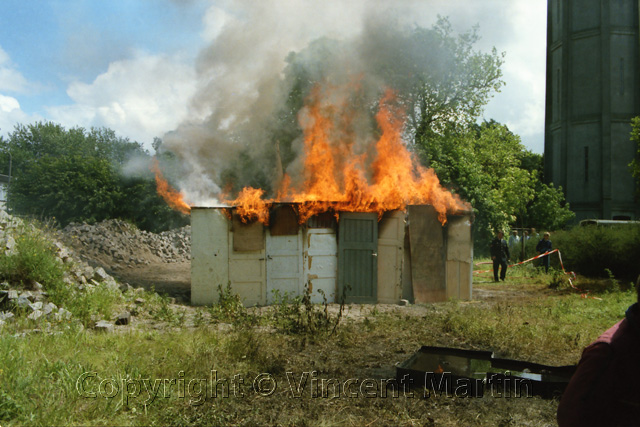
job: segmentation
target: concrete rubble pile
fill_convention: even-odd
[[[29,319],[36,320],[42,319],[51,322],[60,322],[72,319],[72,313],[62,307],[57,306],[48,300],[48,294],[41,284],[35,281],[27,284],[10,283],[4,280],[0,285],[0,327],[15,319],[15,313],[25,313]],[[54,247],[57,261],[68,266],[65,271],[63,280],[69,287],[77,292],[85,292],[97,287],[105,287],[124,292],[131,287],[125,283],[119,285],[113,277],[106,273],[102,267],[93,268],[85,262],[74,257],[72,252],[61,242],[51,238]],[[9,215],[5,210],[0,210],[0,255],[11,256],[17,254],[16,235],[26,228],[36,228],[31,224],[24,223],[20,218]]]
[[[113,219],[91,225],[84,223],[71,223],[62,230],[61,238],[71,247],[88,259],[96,259],[106,262],[115,269],[153,263],[167,263],[190,262],[191,232],[191,227],[187,226],[158,234],[142,230],[122,220]]]

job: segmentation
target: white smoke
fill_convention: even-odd
[[[198,81],[195,95],[191,101],[189,118],[163,137],[165,147],[181,159],[187,172],[178,183],[188,202],[198,205],[215,205],[225,177],[220,174],[231,172],[244,185],[250,185],[252,177],[259,176],[276,183],[280,175],[274,166],[277,149],[271,133],[278,114],[287,103],[291,84],[284,75],[288,54],[296,51],[296,63],[305,68],[309,79],[318,81],[320,76],[330,87],[347,83],[357,77],[361,89],[360,114],[354,114],[356,131],[355,152],[365,151],[371,135],[370,108],[391,78],[400,87],[404,82],[398,76],[407,75],[417,67],[438,67],[438,57],[429,54],[407,55],[408,50],[432,52],[423,46],[408,46],[401,35],[411,29],[412,10],[420,9],[424,14],[424,2],[411,1],[339,0],[243,0],[219,2],[209,10],[205,18],[208,30],[204,35],[212,42],[200,53],[196,67]],[[292,153],[299,158],[287,161],[287,172],[295,177],[303,172],[299,157],[301,140],[289,141]],[[328,89],[326,102],[343,105],[345,95]],[[406,56],[421,63],[403,63]],[[309,44],[324,37],[324,44]],[[305,112],[301,111],[298,118],[305,120]],[[248,157],[254,161],[242,163]]]

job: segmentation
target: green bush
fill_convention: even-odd
[[[40,231],[26,224],[18,232],[13,235],[16,243],[14,250],[8,253],[0,254],[0,279],[9,281],[10,283],[30,288],[34,282],[40,283],[46,290],[51,291],[61,286],[64,275],[64,264],[55,256],[56,249],[52,242]]]
[[[554,248],[559,248],[566,268],[586,276],[607,278],[612,274],[617,278],[635,281],[640,273],[640,266],[637,262],[640,258],[640,226],[634,225],[612,227],[590,226],[578,226],[566,231],[558,231],[551,236]]]

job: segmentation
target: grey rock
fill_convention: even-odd
[[[35,302],[28,305],[32,309],[30,310],[37,311],[42,310],[43,306],[43,304],[41,301],[37,301],[39,302]]]
[[[3,249],[6,249],[5,253],[8,255],[12,255],[16,253],[17,253],[16,244],[15,240],[12,236],[8,235],[4,240],[3,245]]]
[[[43,311],[45,315],[48,315],[55,311],[58,307],[53,303],[50,302],[43,306]]]
[[[9,311],[4,311],[6,312],[0,312],[0,320],[7,321],[14,320],[15,318],[15,314]]]
[[[61,307],[62,308],[59,308],[58,312],[54,314],[54,317],[56,321],[68,320],[72,317],[72,313],[65,309]]]
[[[409,301],[405,299],[402,299],[399,301],[399,305],[402,306],[406,306],[410,305],[410,302]]]
[[[40,310],[34,310],[32,313],[27,316],[29,319],[36,320],[40,318],[43,314],[44,313]]]
[[[19,308],[25,309],[29,307],[31,301],[25,297],[21,295],[21,296],[13,300],[12,299],[14,306],[15,306]]]
[[[131,317],[131,313],[127,312],[123,312],[117,317],[115,321],[115,325],[127,325],[130,323]]]
[[[25,291],[20,294],[20,297],[22,297],[26,298],[31,301],[35,301],[35,297],[33,293],[30,291]]]
[[[87,265],[85,266],[84,267],[82,273],[84,277],[88,280],[94,277],[95,273],[95,270],[91,267]]]
[[[95,323],[94,330],[102,332],[109,332],[113,331],[114,326],[112,323],[105,320],[101,320]]]
[[[111,277],[105,272],[105,270],[101,267],[97,267],[94,271],[92,278],[93,279],[99,282],[105,281],[106,280]]]
[[[117,283],[113,277],[109,276],[108,277],[104,282],[103,282],[105,286],[114,291],[119,291],[120,289],[119,285]]]

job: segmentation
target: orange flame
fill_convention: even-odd
[[[256,189],[249,187],[245,187],[234,201],[231,202],[232,205],[237,206],[236,212],[244,223],[257,220],[266,225],[269,223],[269,207],[274,201],[270,199],[262,199],[265,190],[260,189]]]
[[[375,144],[376,153],[368,171],[366,167],[366,154],[355,154],[354,146],[355,137],[349,127],[349,115],[337,110],[335,106],[323,107],[320,101],[319,91],[317,87],[312,93],[307,109],[309,124],[304,127],[304,177],[302,187],[296,190],[292,186],[290,177],[285,175],[277,192],[277,199],[261,200],[262,191],[249,188],[243,189],[238,198],[227,203],[238,206],[238,212],[244,220],[257,219],[268,225],[268,209],[273,202],[285,201],[297,203],[300,224],[306,222],[311,216],[331,210],[335,212],[376,212],[380,218],[386,210],[404,210],[408,204],[432,204],[437,211],[440,222],[444,225],[447,221],[446,214],[466,210],[470,207],[458,197],[442,187],[433,170],[422,167],[411,155],[402,139],[404,116],[402,110],[394,105],[395,98],[393,92],[388,90],[381,100],[376,120],[382,134]],[[345,123],[335,120],[338,115]]]
[[[402,138],[405,116],[403,110],[397,105],[394,93],[388,89],[380,101],[375,119],[381,133],[378,139],[370,142],[369,152],[357,153],[355,145],[357,138],[353,121],[354,115],[347,101],[344,105],[324,104],[321,88],[318,84],[312,91],[300,121],[304,134],[304,171],[301,182],[294,183],[289,175],[283,174],[275,199],[263,199],[264,190],[245,187],[235,200],[228,200],[225,194],[220,195],[221,202],[234,206],[242,221],[247,222],[257,220],[268,226],[270,208],[273,203],[280,202],[295,203],[301,225],[312,216],[332,210],[337,217],[339,212],[376,212],[380,219],[385,211],[406,209],[409,204],[429,204],[434,207],[442,224],[446,223],[448,214],[469,210],[469,204],[442,187],[434,171],[421,166],[408,150]],[[173,208],[188,214],[190,207],[182,200],[182,195],[171,188],[162,177],[156,162],[154,168],[158,185],[158,191]]]
[[[155,173],[156,186],[158,194],[163,197],[163,198],[171,208],[189,216],[191,210],[191,206],[185,202],[183,193],[176,190],[170,186],[164,177],[160,169],[158,160],[154,157],[151,169]]]

